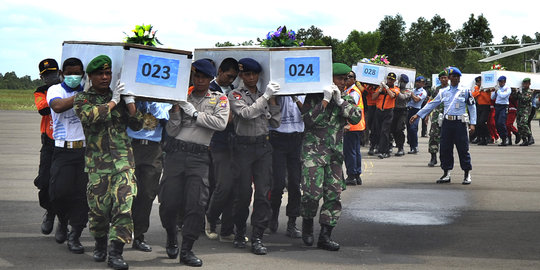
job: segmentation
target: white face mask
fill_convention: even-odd
[[[73,89],[79,87],[82,79],[82,75],[67,75],[65,76],[64,77],[64,84],[65,82],[67,86]]]

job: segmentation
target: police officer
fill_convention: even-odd
[[[450,87],[441,89],[435,99],[430,102],[416,114],[411,117],[409,121],[411,123],[417,120],[418,117],[423,118],[427,116],[432,110],[442,103],[444,104],[444,119],[441,128],[440,151],[441,167],[444,173],[436,183],[448,183],[452,180],[448,171],[452,170],[454,161],[453,156],[453,147],[456,145],[462,170],[465,172],[462,184],[466,185],[471,183],[471,176],[469,172],[472,168],[469,151],[469,145],[467,125],[468,120],[470,119],[470,129],[474,130],[476,122],[476,108],[474,98],[471,94],[469,89],[463,88],[459,86],[461,71],[455,67],[449,67],[448,71],[450,82]],[[466,114],[468,108],[469,115]]]
[[[170,112],[170,118],[166,126],[167,135],[175,139],[167,145],[163,176],[159,194],[160,202],[159,211],[161,222],[167,233],[167,253],[170,258],[175,258],[178,254],[177,235],[177,218],[178,210],[183,204],[184,212],[182,235],[182,242],[180,250],[180,263],[190,266],[201,266],[203,261],[196,257],[192,251],[193,244],[198,238],[204,223],[206,207],[209,197],[209,187],[208,176],[210,159],[209,158],[208,147],[214,131],[225,129],[229,115],[229,107],[227,98],[221,93],[209,91],[209,85],[216,74],[216,70],[212,63],[206,59],[199,59],[192,64],[192,79],[193,85],[187,100],[174,105]]]
[[[251,216],[251,224],[253,228],[251,243],[251,252],[257,255],[265,255],[267,250],[262,241],[264,231],[267,227],[271,214],[269,195],[271,187],[272,149],[269,139],[269,131],[268,126],[279,127],[281,118],[280,107],[272,96],[279,92],[280,86],[274,82],[270,82],[263,93],[259,92],[257,85],[262,68],[258,62],[251,58],[244,58],[239,60],[240,77],[243,85],[229,93],[228,97],[231,103],[231,109],[233,113],[236,137],[234,143],[234,169],[236,174],[238,201],[234,211],[236,230],[235,239],[233,243],[236,248],[245,248],[246,221],[249,215],[249,206],[251,201],[252,183],[255,187],[253,203],[253,212]]]
[[[475,98],[477,103],[477,127],[476,125],[477,143],[479,145],[487,145],[489,141],[489,130],[487,124],[489,118],[491,102],[491,96],[490,92],[481,89],[481,75],[475,78],[475,84],[474,90],[472,94]]]
[[[504,146],[508,145],[507,138],[508,140],[508,135],[506,125],[507,117],[507,113],[511,91],[510,87],[506,86],[506,77],[501,75],[498,79],[498,84],[496,88],[492,89],[491,99],[495,101],[495,120],[498,133],[502,141],[498,146]]]
[[[405,135],[404,130],[406,129],[408,117],[407,104],[410,99],[411,95],[411,91],[405,87],[409,81],[409,77],[405,74],[400,74],[399,85],[400,91],[396,98],[395,106],[394,111],[394,115],[392,119],[391,128],[391,132],[395,140],[396,146],[398,150],[394,156],[402,156],[405,154],[403,149],[405,141]]]
[[[421,109],[423,101],[427,98],[427,93],[423,87],[425,83],[425,78],[422,76],[418,76],[415,80],[415,89],[411,93],[411,98],[407,104],[408,108],[408,118],[417,113]],[[414,154],[418,153],[418,121],[407,124],[407,132],[408,142],[410,146],[410,150],[407,154]]]
[[[89,182],[87,192],[87,198],[90,209],[89,214],[89,231],[96,241],[93,257],[96,262],[103,262],[107,257],[107,239],[111,242],[108,255],[108,266],[117,269],[128,269],[128,265],[122,257],[124,243],[131,243],[133,230],[132,211],[132,202],[137,193],[137,188],[134,175],[134,157],[129,136],[126,131],[128,126],[134,130],[140,130],[142,126],[142,114],[136,110],[134,96],[127,96],[121,97],[125,89],[123,84],[119,82],[112,92],[109,86],[112,79],[112,61],[107,55],[100,55],[90,61],[86,70],[92,86],[87,90],[76,95],[74,103],[74,109],[83,126],[86,139],[86,170],[89,176]]]
[[[305,245],[310,246],[314,243],[313,230],[314,218],[317,214],[321,197],[323,201],[320,211],[319,220],[321,228],[317,244],[318,248],[333,251],[339,250],[340,245],[331,239],[332,230],[336,225],[341,213],[341,200],[340,196],[345,184],[342,178],[343,154],[343,136],[344,128],[347,123],[356,124],[360,122],[362,117],[360,108],[355,105],[353,99],[349,96],[342,97],[342,92],[345,88],[346,75],[351,71],[350,67],[342,63],[333,63],[333,85],[325,88],[323,94],[308,94],[301,110],[305,126],[305,137],[303,145],[303,170],[301,206],[302,224],[302,239]]]

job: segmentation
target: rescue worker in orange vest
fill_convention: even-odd
[[[481,87],[481,76],[479,76],[474,79],[476,84],[472,93],[472,96],[476,99],[477,105],[477,123],[476,130],[478,142],[478,145],[487,145],[490,140],[490,135],[487,123],[489,118],[491,102],[491,93],[488,91],[484,91]]]
[[[379,153],[378,157],[382,159],[390,157],[390,128],[393,116],[393,110],[395,106],[395,101],[397,96],[400,92],[400,88],[395,85],[397,75],[391,71],[387,76],[386,81],[383,81],[374,93],[372,98],[377,101],[377,109],[375,115],[375,138],[378,138],[378,147]]]
[[[366,127],[364,113],[364,105],[362,95],[364,88],[359,89],[356,84],[356,75],[352,70],[347,76],[345,94],[352,97],[357,107],[359,107],[362,113],[361,119],[359,123],[354,125],[349,123],[344,127],[343,150],[347,174],[346,183],[348,185],[361,185],[362,181],[360,176],[362,164],[360,148],[363,132]]]

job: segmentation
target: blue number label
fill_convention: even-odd
[[[379,67],[375,66],[366,66],[368,65],[364,66],[362,73],[364,77],[378,78],[379,74]]]
[[[302,57],[298,58],[285,58],[285,83],[299,83],[316,82],[320,82],[320,61],[319,57]]]
[[[487,83],[493,83],[494,81],[494,74],[485,74],[484,77],[484,82]]]
[[[145,55],[139,55],[137,71],[136,78],[136,82],[140,83],[144,83],[154,85],[176,88],[177,79],[178,75],[179,64],[179,60],[174,59],[170,59]]]

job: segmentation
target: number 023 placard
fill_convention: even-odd
[[[136,78],[136,82],[175,88],[177,83],[178,75],[179,60],[175,59],[171,59],[140,54],[138,61]]]

